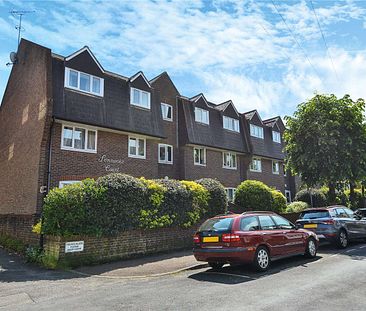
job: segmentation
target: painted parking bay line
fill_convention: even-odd
[[[215,274],[229,276],[237,277],[241,278],[250,279],[257,279],[256,277],[252,277],[245,275],[237,274],[222,272],[218,272],[214,271],[210,272],[211,271],[206,271],[202,273],[209,274]]]

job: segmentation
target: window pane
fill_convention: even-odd
[[[80,73],[80,89],[84,91],[88,91],[89,93],[90,89],[90,75],[84,74],[85,73]]]
[[[261,226],[262,230],[272,230],[276,228],[276,226],[274,222],[273,221],[270,216],[258,216]]]
[[[144,139],[138,139],[138,155],[144,157],[145,155],[145,143]]]
[[[163,119],[166,119],[166,114],[167,116],[166,111],[166,106],[162,104],[161,105],[162,115]]]
[[[292,229],[293,227],[290,222],[282,217],[275,215],[272,216],[277,225],[282,229]]]
[[[167,147],[167,158],[168,162],[172,162],[172,147],[168,146]]]
[[[140,93],[142,94],[142,105],[143,107],[147,107],[147,108],[149,107],[148,98],[148,93],[144,92]]]
[[[136,146],[137,148],[136,139],[134,138],[130,138],[129,141],[129,153],[132,155],[137,155],[137,150]]]
[[[168,119],[172,119],[172,107],[171,106],[167,106],[167,111],[166,118]]]
[[[92,88],[93,87],[92,91],[95,93],[98,93],[99,95],[100,91],[100,79],[95,77],[93,77],[93,84]]]
[[[159,159],[160,161],[164,161],[166,160],[165,157],[165,146],[159,146]]]
[[[74,148],[79,149],[85,149],[85,129],[77,128],[75,128],[74,135]]]
[[[236,155],[232,155],[232,167],[236,167]]]
[[[72,147],[73,132],[73,128],[71,127],[66,127],[65,125],[63,132],[63,145],[67,147]]]
[[[91,150],[95,150],[96,148],[95,144],[96,140],[96,132],[94,131],[88,130],[88,137],[87,148]]]
[[[203,122],[207,124],[209,123],[209,115],[208,111],[204,111],[203,109]]]
[[[136,89],[133,89],[133,103],[138,104],[140,103],[139,97],[140,93],[140,91]]]
[[[195,120],[198,122],[202,122],[202,112],[199,108],[195,108]]]
[[[200,149],[200,164],[205,164],[205,149]]]
[[[69,86],[77,88],[78,86],[78,72],[71,70],[69,72]]]
[[[251,216],[249,217],[242,218],[240,226],[240,230],[245,231],[251,231],[258,230],[259,228],[259,224],[256,216]]]

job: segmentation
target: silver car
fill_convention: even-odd
[[[346,248],[350,240],[357,239],[366,239],[366,218],[362,218],[347,207],[336,205],[338,206],[331,206],[323,208],[313,208],[303,211],[296,222],[297,227],[313,231],[317,235],[320,240],[326,240],[334,244],[340,248]]]

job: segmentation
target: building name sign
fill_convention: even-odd
[[[106,172],[114,173],[118,173],[120,170],[120,165],[124,164],[124,160],[120,159],[116,159],[110,158],[106,155],[104,153],[99,159],[98,157],[98,162],[104,164],[104,169],[105,167]]]
[[[66,242],[65,245],[65,253],[80,252],[82,252],[84,249],[84,241],[74,241],[70,242]]]

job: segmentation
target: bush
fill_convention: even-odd
[[[90,179],[86,179],[82,183],[69,185],[61,189],[57,188],[52,189],[46,197],[44,201],[43,212],[43,224],[41,229],[38,223],[32,230],[47,234],[65,236],[84,234],[98,235],[102,234],[103,229],[102,225],[104,222],[100,217],[105,216],[101,213],[103,202],[104,188],[97,186],[94,180]]]
[[[6,249],[17,252],[18,253],[22,253],[24,252],[26,248],[25,244],[21,241],[17,239],[7,235],[0,235],[0,245],[4,247]]]
[[[325,195],[322,190],[317,189],[313,189],[310,191],[306,189],[302,190],[300,190],[295,196],[295,201],[300,201],[308,203],[311,207],[311,203],[310,194],[311,192],[313,205],[312,207],[322,207],[327,206],[327,199]]]
[[[285,213],[299,213],[306,209],[310,207],[306,202],[299,201],[295,201],[286,206]]]
[[[235,203],[243,209],[243,211],[252,210],[271,210],[272,206],[272,198],[271,189],[263,183],[259,181],[251,180],[246,180],[239,185],[236,191],[235,196]]]
[[[354,196],[353,200],[351,200],[350,195],[350,190],[346,190],[344,193],[345,196],[348,200],[348,206],[353,209],[355,209],[359,208],[363,206],[363,198],[361,189],[355,189],[354,192]]]
[[[151,201],[151,197],[144,182],[131,176],[126,174],[114,173],[99,178],[96,183],[99,187],[104,188],[103,203],[98,210],[94,209],[95,214],[93,219],[99,217],[98,226],[103,229],[103,234],[112,235],[116,234],[119,232],[139,227],[139,220],[140,210],[149,205]]]
[[[206,213],[203,217],[208,218],[219,214],[223,214],[227,212],[228,205],[228,201],[225,189],[222,184],[218,181],[214,179],[208,178],[204,178],[196,181],[196,182],[204,187],[209,193],[208,205]]]
[[[272,201],[271,210],[277,213],[280,213],[285,211],[287,202],[286,199],[286,198],[281,192],[276,190],[272,190],[271,192],[272,196]]]

